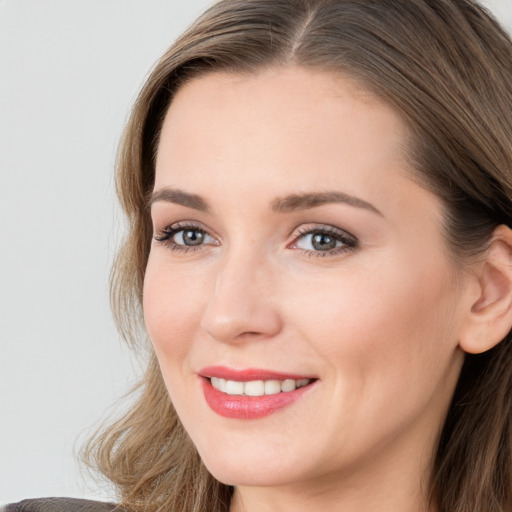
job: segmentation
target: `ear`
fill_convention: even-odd
[[[478,297],[472,304],[469,313],[469,320],[465,325],[459,337],[459,346],[465,352],[475,354],[482,353],[492,348],[505,338],[512,328],[512,230],[504,225],[500,225],[494,231],[489,248],[486,252],[484,260],[478,263],[476,276]]]

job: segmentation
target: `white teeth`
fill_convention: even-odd
[[[276,394],[281,392],[281,382],[277,380],[268,380],[270,381],[265,381],[264,392],[265,390],[265,395],[269,395]]]
[[[211,377],[211,383],[214,388],[230,395],[237,395],[258,396],[271,395],[283,392],[291,392],[298,388],[308,385],[312,379],[301,379],[297,380],[291,379],[287,379],[283,381],[275,380],[268,380],[266,381],[260,380],[244,382],[238,381],[228,380],[216,377]]]
[[[281,390],[284,392],[288,392],[292,391],[296,389],[296,381],[293,379],[287,379],[281,383]]]
[[[226,393],[232,395],[240,395],[244,394],[244,382],[228,380],[226,380]]]
[[[221,378],[216,377],[212,377],[211,380],[212,386],[217,389],[223,392],[226,392],[226,380]]]
[[[259,380],[257,381],[253,381],[245,382],[244,387],[244,393],[249,396],[263,396],[265,392],[265,385],[263,380]]]
[[[220,378],[219,379],[219,387],[218,389],[223,392],[226,392],[227,388],[226,379]]]

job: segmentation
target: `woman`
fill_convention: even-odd
[[[118,486],[123,507],[130,510],[228,511],[303,510],[462,512],[512,511],[512,348],[509,334],[512,323],[512,144],[512,42],[482,7],[469,0],[224,0],[213,6],[165,54],[140,92],[119,153],[118,193],[131,227],[113,272],[113,301],[120,331],[134,343],[144,339],[143,324],[154,348],[136,406],[122,419],[99,435],[88,450],[103,473]]]

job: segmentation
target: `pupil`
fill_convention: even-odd
[[[184,232],[183,237],[183,238],[185,245],[197,245],[201,244],[204,238],[204,234],[201,232],[197,230],[189,230]]]
[[[336,240],[332,237],[328,235],[324,234],[315,234],[312,239],[312,244],[315,249],[320,250],[327,250],[334,249],[336,245]]]

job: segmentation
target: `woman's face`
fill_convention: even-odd
[[[464,277],[456,273],[441,234],[442,212],[438,198],[414,182],[407,156],[407,129],[393,110],[346,77],[291,67],[271,69],[251,77],[220,73],[194,79],[179,90],[165,118],[158,149],[155,184],[151,210],[154,232],[144,285],[145,321],[173,404],[207,467],[219,479],[227,484],[257,486],[338,481],[342,475],[398,475],[424,473],[464,358],[457,344],[469,301]]]

